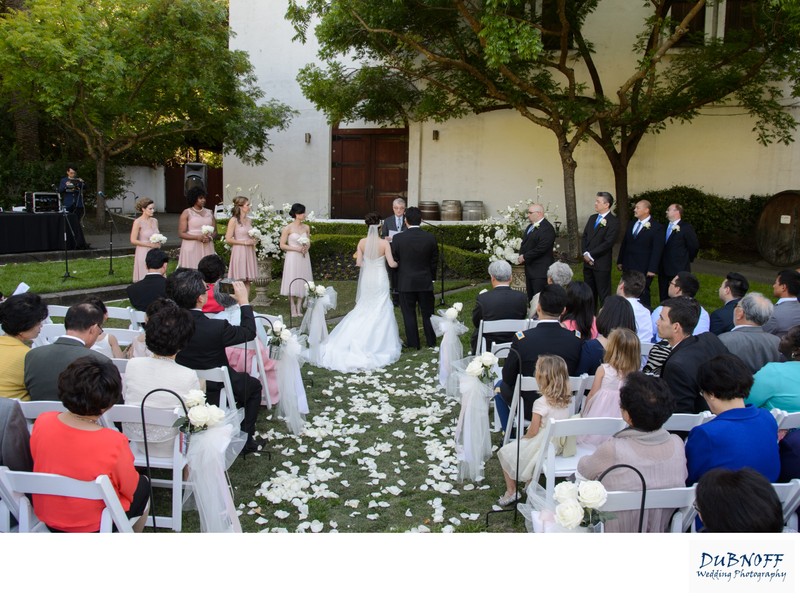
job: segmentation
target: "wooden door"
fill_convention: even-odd
[[[392,213],[391,203],[397,197],[407,198],[408,149],[408,129],[337,129],[333,131],[332,146],[331,191],[331,217],[337,219],[361,219],[369,211],[376,211],[384,218]]]

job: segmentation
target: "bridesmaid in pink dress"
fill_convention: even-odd
[[[154,243],[149,240],[153,234],[159,233],[158,222],[153,216],[155,209],[153,200],[144,196],[138,200],[136,204],[136,211],[142,214],[134,221],[131,229],[130,242],[136,247],[135,252],[133,274],[133,282],[137,282],[143,278],[147,273],[147,268],[145,262],[146,256],[150,249],[162,247],[160,243]]]
[[[283,228],[280,239],[280,248],[286,252],[280,294],[284,296],[290,296],[291,313],[293,317],[303,316],[302,309],[303,299],[307,294],[304,282],[299,280],[293,283],[298,278],[302,278],[309,282],[313,282],[311,265],[308,250],[310,243],[310,227],[304,223],[305,217],[305,205],[294,203],[289,213],[293,220]],[[305,238],[305,243],[300,241]]]
[[[250,282],[257,276],[258,270],[255,247],[257,241],[248,234],[253,227],[249,215],[251,208],[250,202],[246,197],[238,196],[233,199],[232,216],[228,223],[225,239],[231,247],[231,254],[228,275],[231,278],[244,281],[249,292]]]
[[[207,255],[215,253],[213,241],[216,235],[216,221],[212,211],[205,208],[206,198],[202,189],[192,187],[187,194],[188,207],[181,215],[179,221],[179,235],[182,240],[180,251],[178,266],[188,268],[196,269],[200,260]],[[201,230],[203,225],[211,226],[214,232],[205,235]]]

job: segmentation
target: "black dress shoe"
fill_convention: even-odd
[[[249,437],[241,452],[244,455],[260,451],[261,446],[253,437]]]

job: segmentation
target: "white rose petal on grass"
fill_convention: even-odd
[[[280,510],[274,512],[274,516],[281,520],[287,518],[291,514],[286,511]]]
[[[412,517],[413,515],[411,510],[410,508],[405,511],[405,516],[408,517]]]
[[[324,524],[317,520],[315,520],[310,523],[310,530],[314,533],[319,533],[324,528]]]
[[[268,521],[268,520],[262,517],[258,517],[260,518],[256,519],[255,523],[259,525],[263,525],[269,522]]]
[[[255,508],[259,506],[257,502],[253,501],[250,502],[246,505],[251,508]],[[244,505],[240,505],[239,508],[243,508]]]
[[[378,514],[368,514],[366,517],[367,519],[372,520],[376,520],[380,517],[379,516]]]
[[[346,501],[345,501],[344,505],[347,507],[352,508],[358,508],[360,500],[356,499],[351,499]]]
[[[453,533],[455,532],[455,528],[451,525],[447,525],[442,528],[442,533]]]

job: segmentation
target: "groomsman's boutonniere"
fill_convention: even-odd
[[[538,229],[541,223],[541,221],[536,223],[533,226],[533,230],[534,230]]]
[[[649,229],[651,228],[651,224],[649,220],[642,225],[642,228],[650,230]]]
[[[673,232],[680,232],[680,226],[677,224],[673,226]]]
[[[599,225],[599,226],[604,227],[608,226],[606,221],[604,217],[603,219],[600,220]]]

